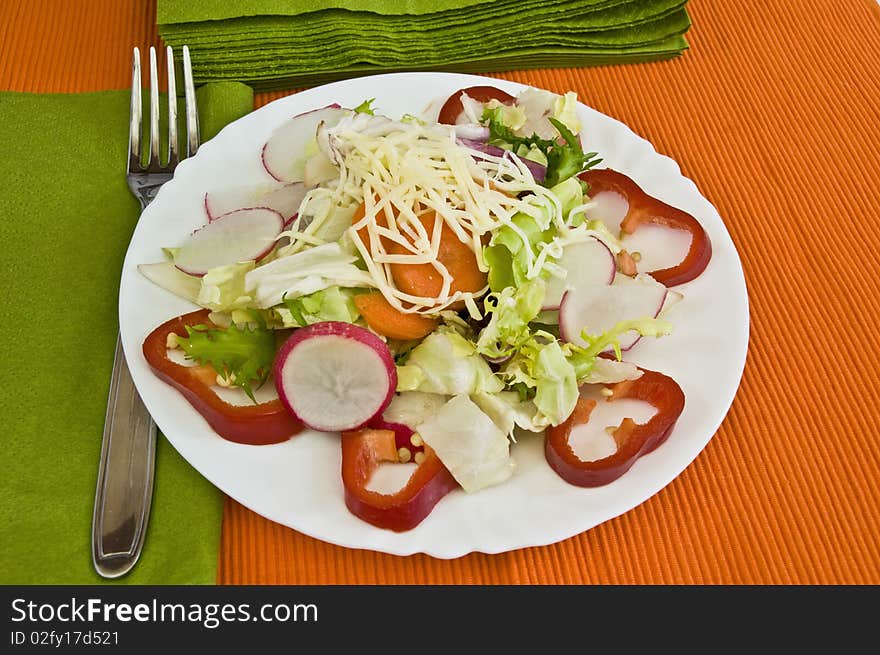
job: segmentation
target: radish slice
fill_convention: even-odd
[[[327,126],[335,125],[346,115],[346,111],[336,106],[331,106],[298,115],[275,129],[264,146],[261,154],[264,167],[271,176],[280,182],[303,182],[305,171],[305,165],[307,158],[306,147],[315,140],[317,129],[322,123]]]
[[[589,240],[568,244],[563,250],[562,256],[555,263],[567,272],[564,278],[552,276],[548,279],[542,310],[558,310],[567,290],[577,285],[596,285],[611,284],[614,280],[616,272],[616,263],[613,255],[604,243],[592,236]]]
[[[182,271],[191,275],[203,275],[212,268],[244,261],[259,260],[271,251],[284,226],[284,219],[278,212],[267,208],[250,208],[236,210],[220,217],[194,232],[179,249],[174,259],[175,265]]]
[[[265,191],[257,187],[241,186],[235,186],[206,192],[204,198],[204,206],[209,222],[238,209],[262,206],[258,201]]]
[[[612,285],[577,285],[566,293],[560,307],[560,335],[564,341],[583,347],[587,345],[581,337],[582,330],[597,335],[605,332],[621,321],[656,317],[661,309],[667,296],[667,288],[646,275],[633,279],[619,275],[618,282]],[[622,350],[629,350],[641,338],[637,332],[631,331],[621,336],[619,342]]]
[[[268,208],[276,211],[288,222],[296,214],[302,201],[309,189],[302,183],[297,182],[289,184],[276,185],[266,188],[242,186],[232,187],[206,192],[204,202],[205,208],[209,221],[214,221],[224,215],[240,209],[260,207]]]
[[[258,206],[263,207],[267,207],[276,211],[284,218],[286,223],[296,216],[302,202],[310,188],[301,183],[290,183],[282,186],[271,191],[262,197]]]
[[[292,414],[308,427],[321,431],[336,432],[355,429],[380,416],[391,401],[397,384],[397,374],[393,358],[386,344],[370,331],[350,323],[327,321],[297,330],[282,346],[277,354],[274,369],[275,384],[282,402]]]
[[[681,293],[668,288],[668,290],[662,306],[657,316],[661,317],[668,313],[671,308],[679,303],[685,296]]]

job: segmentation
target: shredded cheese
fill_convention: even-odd
[[[519,212],[544,219],[561,227],[565,225],[559,200],[549,190],[536,183],[528,167],[515,155],[493,156],[457,143],[452,126],[396,122],[385,118],[357,114],[342,121],[318,141],[331,150],[325,154],[339,166],[339,177],[308,193],[301,203],[299,217],[285,234],[292,240],[285,254],[321,243],[320,232],[332,218],[334,207],[365,205],[365,216],[347,228],[346,235],[361,256],[373,284],[396,309],[403,312],[436,314],[458,301],[463,301],[471,316],[481,316],[476,300],[489,289],[472,292],[452,292],[452,276],[438,258],[443,223],[474,253],[481,271],[489,270],[483,258],[483,235],[507,225],[528,245],[527,236],[510,221]],[[415,296],[398,289],[390,272],[393,264],[430,264],[442,281],[440,292],[434,297]],[[528,277],[536,277],[557,248],[547,247],[534,257],[529,247]],[[436,221],[430,234],[418,217],[434,212],[443,221]],[[395,243],[395,253],[387,252],[386,243]],[[532,193],[526,200],[517,197],[525,191]]]

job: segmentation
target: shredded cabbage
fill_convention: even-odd
[[[254,261],[248,261],[212,268],[202,277],[199,291],[196,302],[203,307],[216,311],[228,311],[250,306],[253,299],[245,290],[245,275],[254,269]]]
[[[245,290],[253,296],[256,306],[260,308],[267,308],[281,304],[283,300],[310,294],[332,286],[353,287],[373,287],[373,279],[363,271],[355,266],[356,257],[344,252],[338,243],[329,243],[280,258],[250,271],[245,275]]]

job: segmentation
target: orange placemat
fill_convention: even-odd
[[[491,556],[474,554],[448,562],[423,556],[399,557],[329,546],[266,520],[227,500],[218,573],[218,583],[354,584],[359,583],[765,583],[880,583],[880,417],[874,392],[880,385],[880,340],[874,327],[880,312],[880,253],[878,185],[880,167],[880,9],[875,0],[853,0],[824,3],[777,0],[749,3],[691,0],[691,49],[680,59],[664,63],[600,68],[502,73],[497,76],[557,91],[575,90],[584,102],[626,123],[676,160],[720,211],[743,259],[751,302],[751,343],[742,387],[724,424],[697,460],[663,491],[627,514],[556,545]],[[153,3],[87,0],[68,2],[5,0],[0,6],[0,89],[46,92],[127,87],[130,46],[156,43]],[[260,105],[282,94],[260,95]]]

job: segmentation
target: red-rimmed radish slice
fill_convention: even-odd
[[[684,294],[671,289],[667,289],[667,293],[662,306],[657,316],[660,317],[664,316],[671,308],[680,302],[684,298]]]
[[[579,285],[608,285],[614,281],[616,272],[616,263],[613,255],[606,245],[598,239],[592,237],[587,240],[566,245],[561,256],[555,263],[567,272],[563,278],[552,276],[548,279],[542,310],[558,310],[567,290]]]
[[[621,321],[656,317],[662,308],[667,295],[667,288],[646,275],[635,279],[619,276],[620,283],[609,285],[578,285],[567,291],[561,304],[559,317],[560,335],[564,341],[580,346],[587,345],[581,337],[583,331],[597,335],[605,332]],[[637,332],[631,331],[621,336],[619,342],[622,350],[629,350],[641,338]]]
[[[209,221],[213,221],[228,213],[239,209],[263,206],[257,200],[264,194],[264,190],[257,187],[243,186],[234,186],[206,192],[204,198],[204,208]]]
[[[224,215],[240,209],[263,207],[275,210],[288,222],[297,212],[302,201],[309,189],[306,185],[300,182],[281,185],[263,186],[235,186],[206,192],[204,202],[205,210],[210,222]]]
[[[286,223],[296,216],[303,199],[311,188],[302,183],[297,182],[284,185],[271,191],[262,197],[259,206],[273,209],[279,213],[284,218]]]
[[[220,217],[194,232],[178,250],[174,259],[175,265],[181,270],[191,275],[203,275],[212,268],[244,261],[259,260],[271,251],[284,226],[284,219],[277,211],[267,208],[250,208],[236,210]]]
[[[393,358],[386,344],[370,331],[350,323],[327,321],[297,330],[281,347],[276,357],[274,369],[275,384],[282,401],[291,413],[307,426],[320,431],[336,432],[357,429],[380,416],[391,401],[397,384],[397,375]]]
[[[287,121],[274,130],[263,147],[261,155],[263,164],[268,173],[279,182],[301,182],[304,178],[306,161],[313,153],[306,153],[307,146],[315,140],[318,127],[322,124],[329,126],[334,125],[346,115],[346,111],[337,106],[331,106],[301,114]]]

